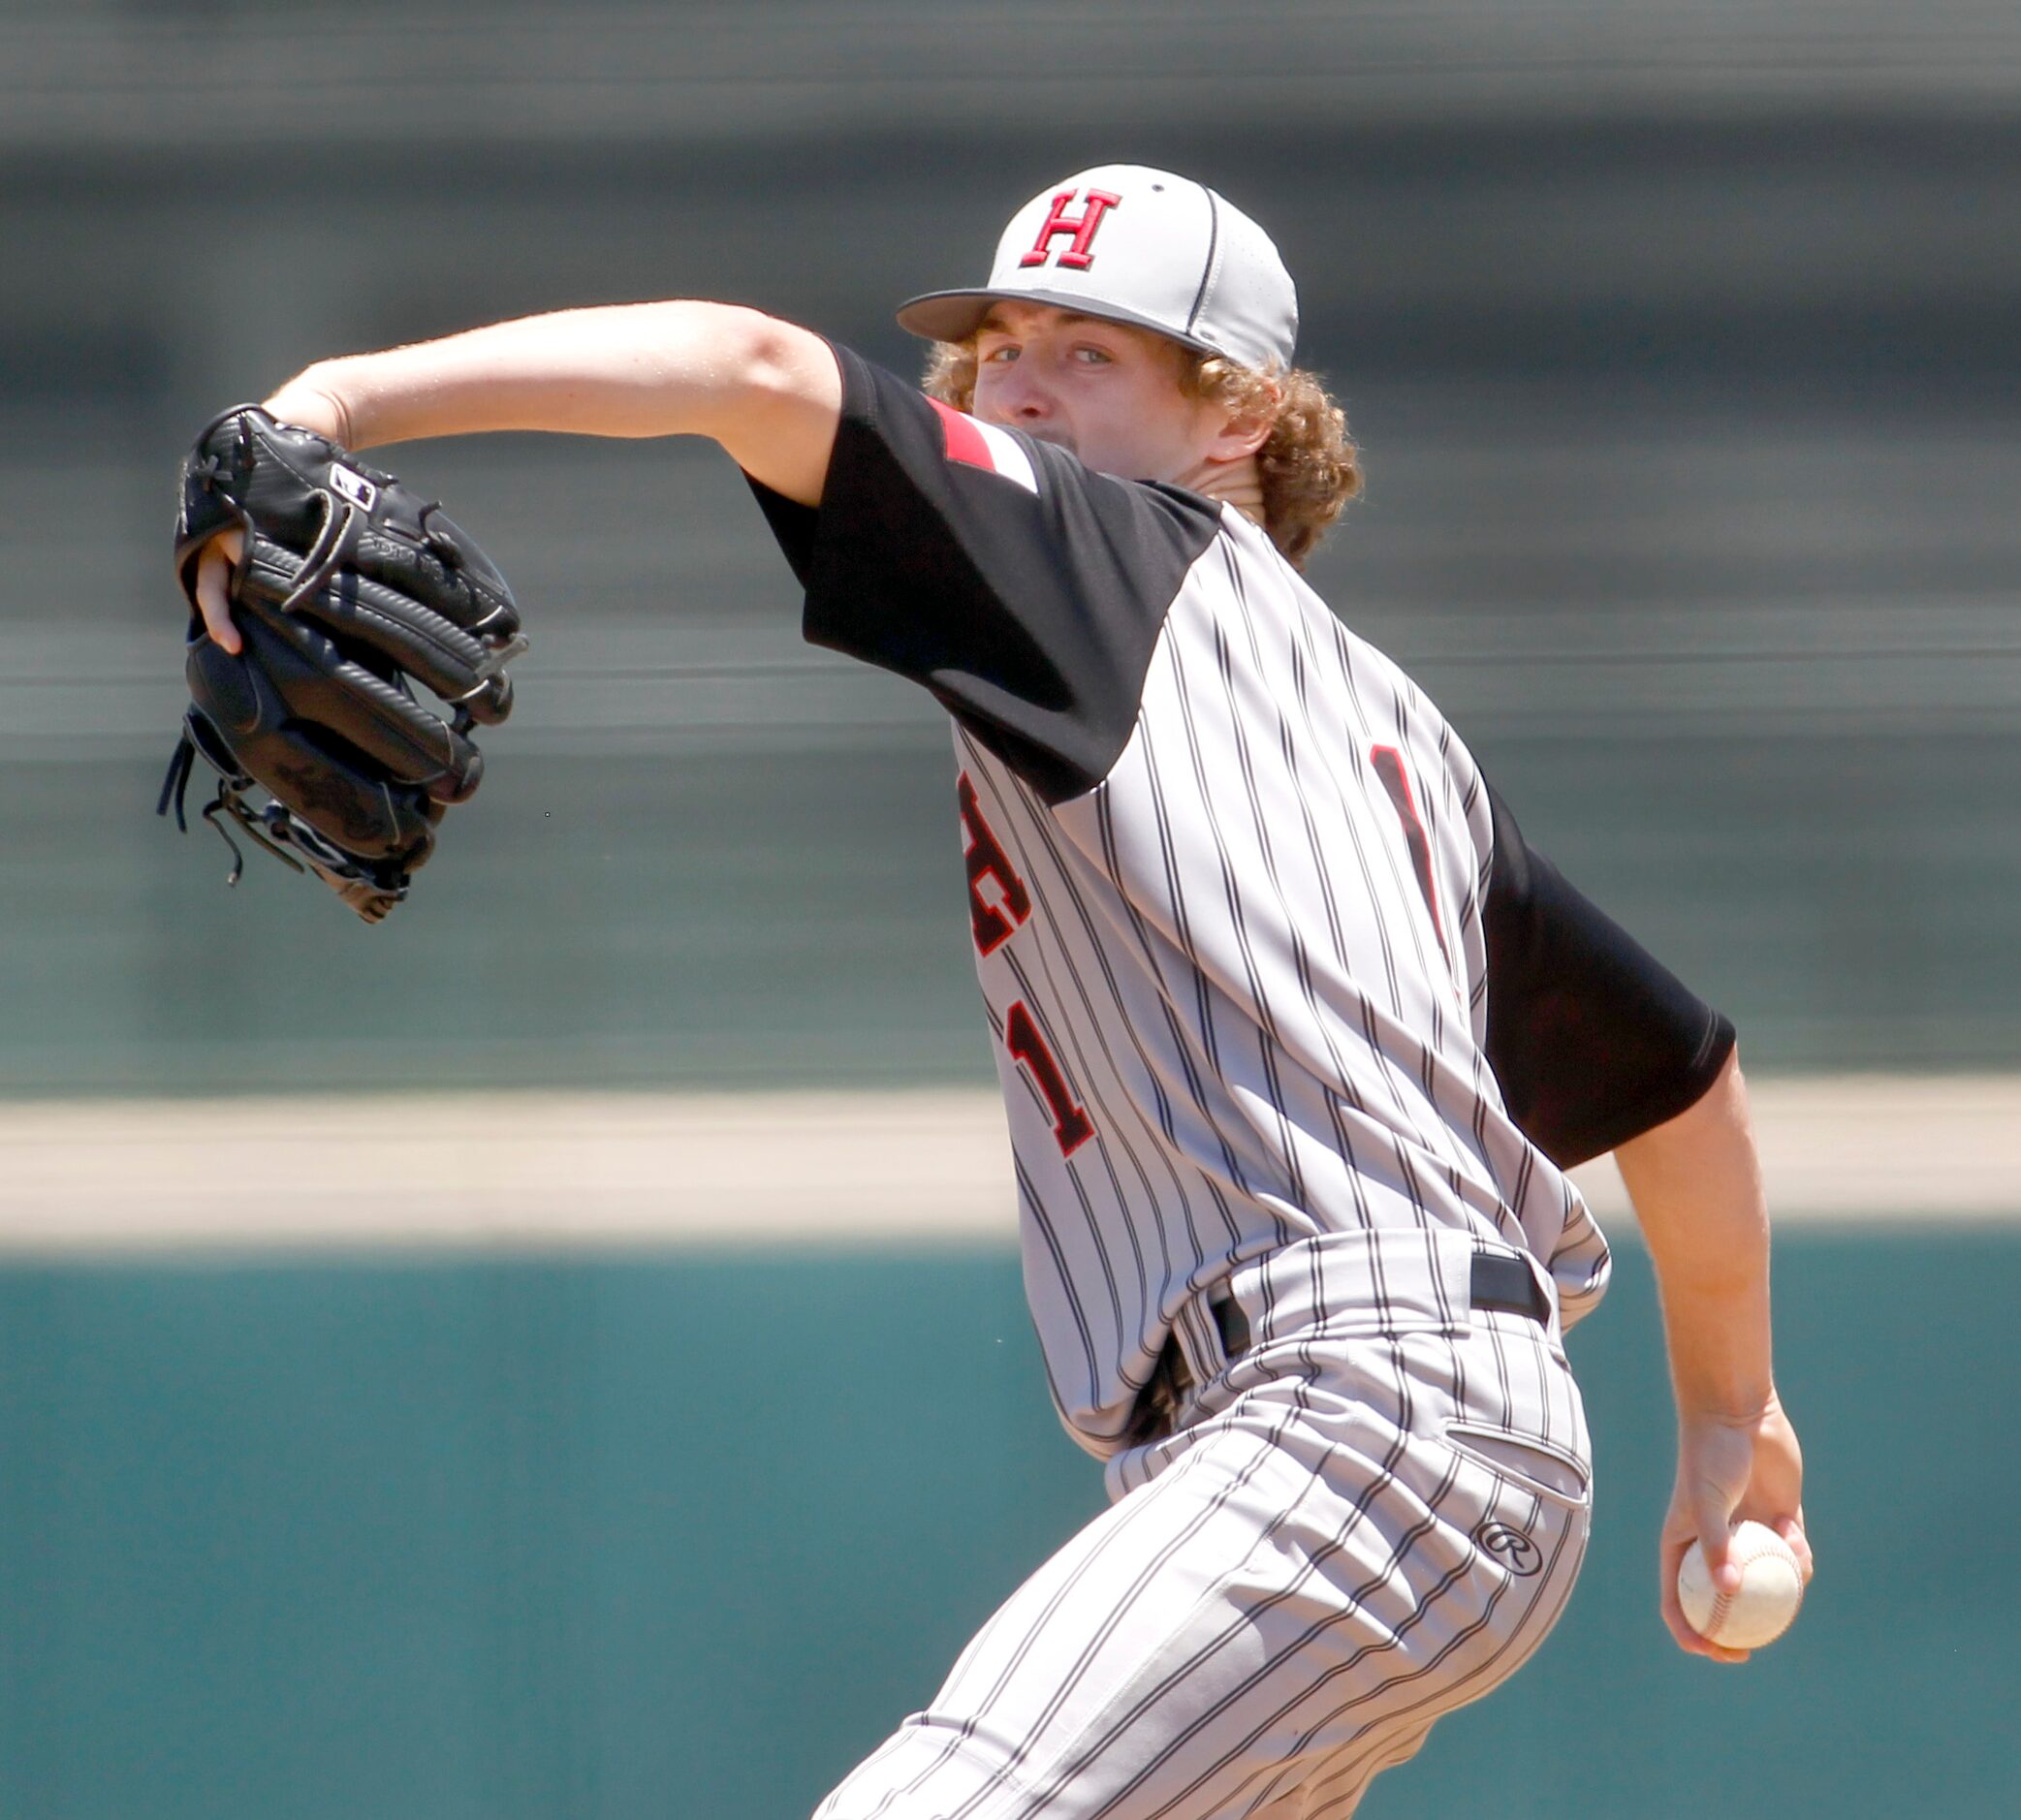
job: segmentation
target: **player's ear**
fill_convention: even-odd
[[[1281,392],[1275,380],[1268,380],[1268,400],[1228,407],[1222,424],[1208,452],[1209,458],[1224,462],[1236,461],[1257,454],[1267,442],[1275,426]]]

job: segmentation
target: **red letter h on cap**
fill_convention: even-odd
[[[1106,211],[1123,200],[1116,194],[1092,190],[1088,191],[1083,213],[1077,218],[1068,218],[1064,212],[1076,194],[1071,190],[1056,195],[1047,217],[1031,249],[1019,261],[1022,268],[1044,264],[1049,256],[1049,243],[1059,235],[1072,235],[1072,246],[1058,256],[1058,267],[1084,270],[1093,264],[1089,246]]]

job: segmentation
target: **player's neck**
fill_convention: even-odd
[[[1176,477],[1176,484],[1217,502],[1230,504],[1259,525],[1266,522],[1260,468],[1251,455],[1236,462],[1203,462],[1191,472]]]

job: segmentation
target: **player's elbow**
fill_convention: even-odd
[[[698,403],[711,421],[703,427],[722,438],[740,424],[774,414],[782,406],[827,400],[838,391],[834,357],[827,343],[810,331],[750,307],[717,303],[683,303],[667,306],[669,336],[683,343],[682,368],[704,380]]]
[[[807,329],[756,310],[738,308],[734,329],[738,361],[745,388],[769,393],[785,389],[804,364],[809,344],[826,346]]]
[[[818,504],[843,401],[841,372],[832,346],[810,331],[753,310],[723,306],[711,325],[711,382],[697,428],[713,437],[750,476],[780,494],[804,504]]]

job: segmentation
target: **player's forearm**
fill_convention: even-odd
[[[538,430],[630,438],[720,431],[726,421],[751,406],[785,337],[803,334],[755,311],[708,302],[663,302],[586,308],[507,321],[433,341],[319,361],[283,387],[268,402],[278,417],[287,406],[310,414],[326,399],[337,421],[314,424],[355,449],[409,440],[485,431]]]
[[[1734,1057],[1699,1102],[1682,1114],[1621,1146],[1615,1154],[1651,1253],[1661,1295],[1667,1345],[1681,1411],[1742,1418],[1758,1413],[1773,1396],[1768,1218],[1744,1082]]]
[[[713,438],[756,480],[803,505],[820,501],[842,405],[840,371],[831,346],[811,332],[746,308],[706,302],[666,302],[584,309],[507,322],[430,342],[318,362],[266,401],[274,417],[315,429],[354,449],[423,438],[494,430],[541,430],[630,438],[694,433]]]

